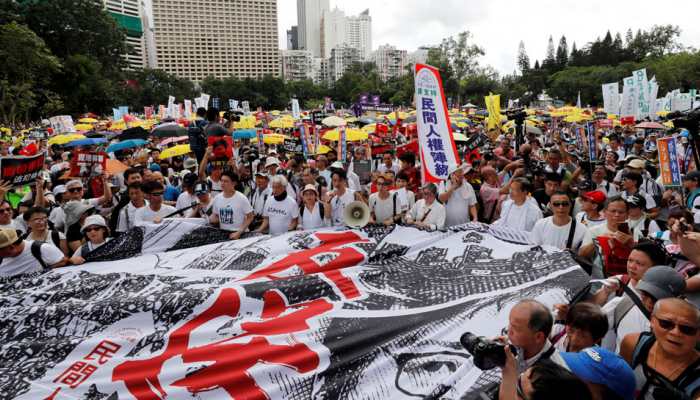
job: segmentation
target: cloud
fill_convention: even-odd
[[[412,52],[421,45],[439,44],[443,38],[468,30],[472,33],[474,42],[486,49],[486,54],[479,62],[495,67],[502,74],[512,73],[515,68],[518,43],[523,40],[531,62],[544,57],[549,36],[553,36],[556,46],[561,36],[565,34],[569,48],[575,40],[578,48],[606,34],[606,30],[623,34],[629,29],[647,29],[653,25],[671,24],[679,25],[682,31],[680,41],[687,46],[700,47],[700,24],[695,20],[700,13],[700,0],[677,0],[666,3],[647,0],[590,1],[570,0],[542,0],[520,1],[493,0],[488,2],[456,0],[426,1],[410,0],[355,0],[351,1],[331,1],[331,7],[337,6],[351,16],[369,8],[372,18],[373,48],[387,43]],[[278,4],[280,33],[280,45],[284,48],[286,41],[286,29],[296,24],[296,0],[280,0]]]

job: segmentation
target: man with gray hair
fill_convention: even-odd
[[[288,184],[287,179],[282,175],[275,175],[271,178],[272,186],[272,196],[268,198],[263,209],[263,220],[261,226],[255,231],[262,233],[269,229],[270,235],[276,236],[296,229],[299,215],[299,208],[295,200],[288,193],[286,189]]]
[[[423,198],[417,201],[411,209],[406,217],[406,223],[417,227],[431,230],[442,229],[445,225],[446,214],[445,207],[437,201],[438,192],[437,187],[434,183],[427,183],[422,189]]]

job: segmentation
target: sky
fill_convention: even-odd
[[[680,43],[700,49],[700,0],[672,0],[668,1],[628,0],[532,0],[528,1],[480,0],[356,0],[350,1],[330,0],[331,9],[336,6],[349,15],[355,15],[369,8],[372,19],[372,46],[375,50],[379,45],[390,44],[410,52],[421,46],[439,44],[442,39],[466,30],[472,33],[474,43],[484,48],[486,54],[480,60],[480,65],[490,65],[502,74],[510,74],[515,70],[518,45],[521,40],[532,63],[544,59],[549,35],[553,36],[556,46],[561,36],[565,35],[570,49],[574,40],[579,48],[610,30],[613,35],[619,31],[623,36],[628,29],[647,29],[654,25],[675,24],[681,28]],[[297,23],[296,0],[278,0],[278,9],[280,48],[286,48],[286,30]]]

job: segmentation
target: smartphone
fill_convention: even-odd
[[[629,224],[626,222],[625,222],[618,225],[618,230],[623,233],[625,234],[629,234],[630,232]]]

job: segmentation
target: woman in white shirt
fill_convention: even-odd
[[[85,259],[83,256],[90,252],[91,252],[105,244],[109,239],[109,229],[106,222],[102,216],[98,215],[92,215],[87,217],[81,231],[85,236],[87,240],[83,245],[79,247],[70,259],[71,263],[77,265],[85,263]]]
[[[330,226],[331,222],[330,216],[331,212],[330,204],[318,201],[318,192],[313,184],[307,184],[304,188],[301,193],[303,200],[299,213],[299,224],[298,228],[302,230],[307,230]]]
[[[423,199],[417,201],[411,209],[406,217],[406,223],[421,228],[433,230],[442,229],[445,224],[446,212],[444,206],[437,201],[437,185],[430,183],[424,186],[422,190],[423,195]]]

